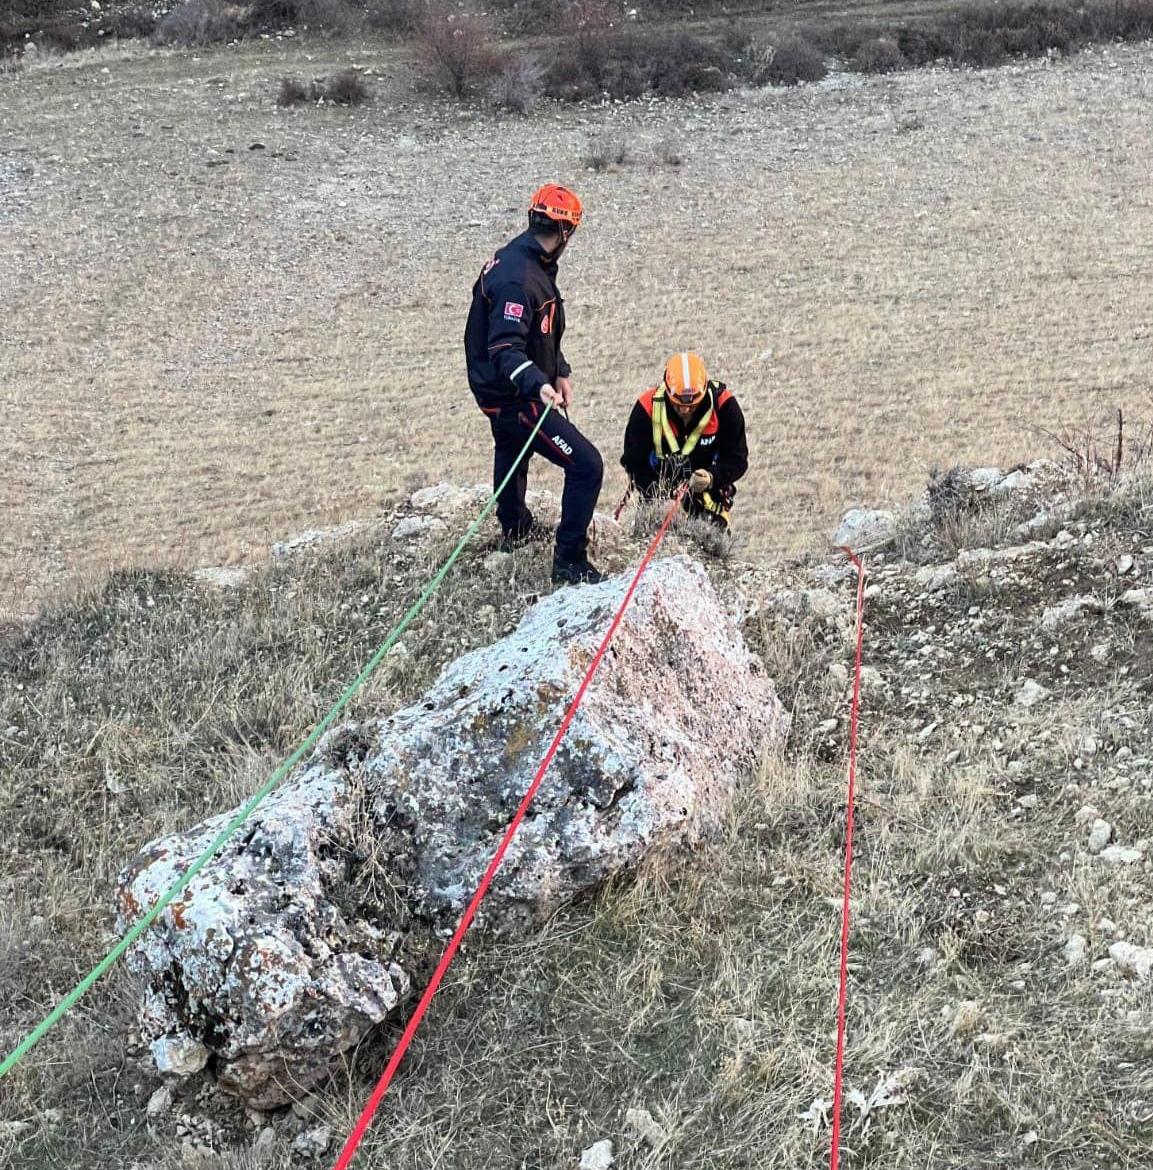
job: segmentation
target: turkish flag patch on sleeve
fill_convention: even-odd
[[[506,320],[522,320],[525,312],[525,307],[518,303],[509,301],[504,305],[504,316]]]

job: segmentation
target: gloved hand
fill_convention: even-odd
[[[712,486],[713,480],[712,473],[704,469],[694,470],[690,478],[689,484],[692,494],[700,494],[706,491]]]

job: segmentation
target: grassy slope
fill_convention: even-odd
[[[0,493],[11,521],[0,530],[0,613],[27,612],[58,589],[124,564],[175,567],[260,559],[268,542],[305,526],[367,516],[419,477],[481,478],[489,469],[484,423],[463,389],[459,335],[473,275],[489,251],[521,222],[523,193],[541,180],[541,133],[547,134],[549,171],[580,185],[590,216],[564,263],[580,422],[612,467],[605,498],[622,490],[615,466],[626,408],[675,349],[691,344],[736,391],[749,419],[754,459],[737,507],[758,554],[794,550],[830,526],[844,500],[903,498],[935,460],[1014,462],[1034,445],[1029,429],[1148,400],[1148,323],[1153,307],[1144,254],[1153,208],[1140,198],[1150,146],[1145,46],[1098,49],[1052,67],[1036,63],[987,72],[924,70],[835,87],[735,94],[694,102],[551,110],[527,121],[462,110],[414,94],[409,58],[383,42],[284,41],[200,53],[83,56],[2,76],[0,80],[0,292],[5,408],[0,414]],[[366,108],[278,110],[274,96],[284,73],[307,77],[352,64],[371,69],[375,100]],[[635,163],[599,174],[586,170],[591,138],[623,140]],[[437,213],[433,249],[427,203],[429,188],[469,192]]]
[[[1118,933],[1146,946],[1153,941],[1149,862],[1115,870],[1087,854],[1077,809],[1094,803],[1128,845],[1150,830],[1150,627],[1117,607],[1053,634],[1038,625],[1043,607],[1085,590],[1107,599],[1153,578],[1153,505],[1137,493],[1104,499],[1026,562],[968,568],[940,593],[927,593],[910,565],[873,565],[854,938],[847,1080],[867,1095],[883,1076],[908,1069],[909,1100],[848,1124],[846,1166],[955,1168],[991,1165],[1140,1168],[1153,1156],[1153,990],[1114,972],[1067,965],[1060,948],[1073,930],[1085,935],[1094,962]],[[820,1167],[827,1140],[798,1117],[829,1092],[843,805],[849,581],[832,586],[843,608],[829,618],[796,607],[780,576],[734,563],[716,568],[720,588],[762,598],[747,628],[796,714],[789,750],[750,779],[728,837],[686,867],[654,867],[558,917],[540,937],[512,947],[473,942],[445,988],[359,1163],[367,1167],[571,1167],[589,1141],[612,1136],[626,1168]],[[107,945],[113,874],[143,839],[235,800],[308,725],[401,609],[433,558],[372,538],[269,568],[238,592],[212,594],[178,576],[125,574],[92,596],[52,608],[29,630],[5,641],[0,676],[0,1003],[0,1048],[11,1044]],[[0,1102],[0,1151],[9,1167],[256,1167],[254,1123],[203,1083],[182,1090],[175,1106],[150,1122],[143,1107],[157,1084],[133,1044],[131,988],[122,972],[99,989],[6,1084]],[[498,635],[544,585],[541,556],[520,555],[512,589],[487,576],[478,550],[373,688],[368,706],[385,707],[419,693],[441,661]],[[378,1035],[328,1087],[285,1116],[256,1119],[274,1130],[266,1164],[289,1166],[294,1132],[319,1120],[342,1132],[385,1058],[389,1036]],[[982,514],[940,535],[974,544],[1004,536],[1004,517]],[[649,1109],[665,1135],[654,1147],[632,1137],[623,1117],[629,1106]],[[1023,676],[1043,682],[1052,697],[1032,710],[1012,701]],[[1123,583],[1113,569],[1122,552],[1137,562]],[[194,1140],[218,1151],[199,1160],[180,1143]]]

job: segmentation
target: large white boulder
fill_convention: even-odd
[[[408,969],[454,925],[522,797],[628,586],[627,576],[595,586],[562,589],[530,609],[512,635],[449,665],[419,703],[386,717],[332,731],[306,765],[287,779],[129,954],[144,983],[141,1018],[145,1039],[162,1051],[205,1045],[222,1083],[258,1107],[274,1106],[324,1075],[336,1057],[392,1012],[409,990]],[[722,826],[736,785],[753,772],[764,740],[781,741],[788,723],[772,684],[719,603],[704,569],[685,557],[657,561],[648,571],[484,903],[479,922],[501,934],[523,934],[575,897],[657,851],[688,847]],[[230,814],[148,846],[122,876],[122,918],[130,920],[151,904],[226,823]]]

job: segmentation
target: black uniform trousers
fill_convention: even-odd
[[[555,407],[548,415],[536,436],[532,447],[498,497],[497,514],[504,534],[514,536],[526,533],[534,520],[525,502],[529,464],[533,453],[539,454],[564,470],[561,518],[556,535],[557,559],[570,563],[579,562],[587,556],[587,534],[600,493],[603,477],[603,463],[599,450]],[[498,487],[512,468],[544,409],[544,404],[520,401],[498,409],[486,408],[494,440],[494,488]]]

